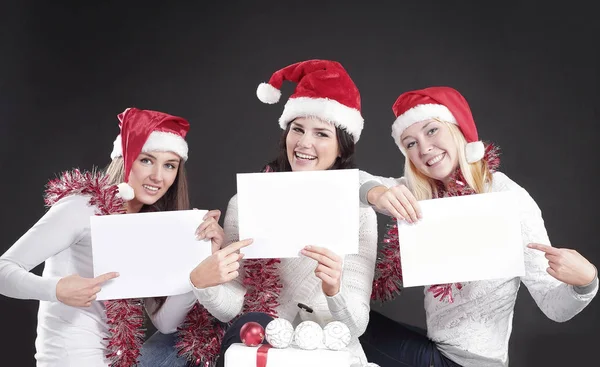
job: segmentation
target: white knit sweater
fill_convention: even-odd
[[[345,323],[351,331],[352,339],[349,348],[353,356],[352,366],[360,366],[366,364],[366,358],[358,340],[359,336],[363,334],[369,321],[370,299],[377,249],[377,228],[376,213],[370,208],[360,207],[359,253],[355,255],[345,255],[343,262],[342,284],[340,292],[332,297],[325,296],[321,287],[321,281],[314,275],[317,262],[306,257],[283,259],[279,265],[280,280],[283,286],[279,299],[280,305],[276,310],[279,317],[289,320],[295,326],[304,320],[312,320],[323,326],[329,322],[336,320]],[[246,290],[241,283],[243,272],[236,280],[219,286],[194,290],[199,302],[213,315],[220,320],[226,322],[232,319],[241,312]],[[239,240],[237,201],[237,196],[233,196],[229,203],[224,221],[226,240],[228,244]],[[314,311],[310,313],[298,307],[299,302],[311,307]]]
[[[538,306],[547,317],[558,322],[563,322],[572,318],[588,305],[598,291],[598,281],[586,289],[565,284],[550,276],[547,272],[548,263],[542,251],[526,248],[527,244],[533,242],[551,245],[545,228],[540,209],[528,192],[502,173],[497,172],[493,174],[491,192],[516,191],[519,196],[522,242],[524,253],[526,275],[522,277],[463,283],[462,290],[453,289],[454,303],[442,302],[425,288],[425,305],[428,335],[436,344],[441,352],[449,358],[465,367],[501,367],[508,366],[508,347],[516,298],[521,282],[526,286]],[[391,179],[378,177],[374,179],[389,187],[405,182],[401,179]]]

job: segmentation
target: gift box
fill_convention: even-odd
[[[351,358],[350,353],[346,350],[335,351],[327,349],[304,350],[294,346],[281,349],[273,348],[266,344],[255,347],[250,347],[240,343],[238,344],[232,344],[225,353],[224,362],[225,367],[333,367],[349,367]]]

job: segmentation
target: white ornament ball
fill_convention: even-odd
[[[317,348],[322,344],[324,333],[323,335],[323,330],[320,325],[315,322],[311,321],[304,321],[297,326],[294,333],[294,341],[297,346],[302,349],[308,350],[312,350]]]
[[[327,324],[324,328],[324,343],[327,348],[333,350],[340,350],[348,346],[351,340],[351,334],[349,328],[343,323],[339,321],[334,321]]]
[[[268,323],[267,327],[265,329],[265,337],[269,344],[275,348],[287,348],[291,344],[294,334],[294,329],[292,325],[287,319],[277,318]]]

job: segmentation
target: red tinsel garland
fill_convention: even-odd
[[[277,317],[276,307],[279,306],[279,296],[282,286],[277,268],[277,264],[281,263],[279,259],[254,259],[252,260],[246,260],[244,265],[245,275],[243,282],[247,290],[243,309],[242,313],[255,312],[262,312],[268,314],[273,317]]]
[[[105,302],[107,322],[109,326],[109,333],[106,357],[109,359],[111,367],[124,367],[135,366],[140,355],[140,349],[144,341],[145,336],[143,303],[140,299],[126,299],[124,300],[111,300]]]
[[[110,367],[128,367],[136,365],[144,339],[145,334],[143,329],[144,315],[142,301],[138,299],[128,299],[126,300],[113,300],[105,302],[107,322],[109,329],[109,333],[106,357],[110,360]],[[90,195],[89,204],[96,207],[98,211],[97,215],[125,214],[124,202],[118,195],[118,187],[109,184],[109,177],[99,172],[87,172],[83,173],[76,169],[69,172],[64,172],[60,177],[50,181],[47,185],[44,201],[47,207],[51,206],[64,197],[71,195]]]
[[[402,272],[399,246],[397,220],[393,217],[391,222],[388,226],[388,231],[384,236],[382,249],[379,251],[373,284],[371,299],[385,302],[393,299],[401,292],[402,286]],[[438,198],[469,195],[473,194],[474,190],[466,185],[466,182],[459,167],[450,180],[451,183],[447,189],[442,182],[437,182],[437,193],[433,198]],[[451,284],[440,284],[429,286],[428,291],[433,293],[435,298],[439,297],[441,302],[447,299],[451,304],[453,301],[452,288],[455,287],[459,290],[464,286],[460,283],[455,283]],[[500,164],[499,154],[500,154],[499,148],[492,144],[488,144],[486,148],[483,160],[486,162],[490,172],[496,171]]]
[[[201,365],[204,367],[210,367],[214,366],[219,355],[222,339],[225,331],[223,326],[200,304],[196,303],[192,309],[187,315],[184,322],[178,329],[178,342],[175,344],[179,355],[185,358],[195,365]]]

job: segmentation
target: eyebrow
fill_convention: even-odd
[[[144,152],[140,153],[143,154],[155,160],[157,160],[158,159],[154,156],[148,153]],[[178,159],[170,159],[165,162],[173,162],[180,163],[180,160]]]
[[[326,127],[321,128],[317,127],[313,129],[319,131],[326,131],[332,133],[334,133],[334,131],[329,128],[324,128]],[[303,125],[294,121],[292,124],[298,126],[296,127],[305,128]]]
[[[435,120],[431,120],[433,121],[430,121],[423,125],[421,130],[423,130],[430,124],[434,122],[435,122]],[[404,138],[400,140],[403,141],[408,138],[412,136],[409,136],[411,135],[407,136]]]
[[[332,133],[334,132],[331,129],[327,128],[316,128],[313,130],[322,131],[326,131]]]

